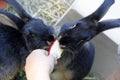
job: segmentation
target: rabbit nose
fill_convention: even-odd
[[[48,37],[48,41],[51,42],[53,42],[55,38],[55,37],[54,33],[53,35],[49,35]]]

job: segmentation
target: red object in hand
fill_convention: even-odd
[[[61,57],[62,51],[60,48],[59,41],[56,39],[55,39],[50,46],[48,50],[48,55],[52,55],[53,56],[57,59]]]
[[[51,44],[48,50],[48,55],[50,55],[50,51],[52,47],[57,39],[55,39]]]
[[[8,5],[4,0],[0,0],[0,9],[3,9],[8,7]]]

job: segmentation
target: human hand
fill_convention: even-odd
[[[48,57],[48,52],[44,50],[40,49],[39,49],[32,51],[28,57],[27,56],[25,68],[26,74],[28,80],[50,80],[49,76],[52,71],[54,67],[54,65],[56,61],[52,55],[49,55]]]
[[[0,0],[0,9],[3,9],[7,7],[8,5],[4,0]]]

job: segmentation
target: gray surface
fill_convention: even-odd
[[[60,26],[64,24],[64,23],[73,22],[82,18],[82,16],[74,10],[72,9],[70,9],[67,13],[66,12],[64,16],[63,14],[64,18],[63,16],[59,21],[60,22],[57,22],[56,26]]]
[[[120,65],[117,52],[118,45],[116,44],[103,34],[101,34],[99,35],[93,39],[93,41],[95,48],[96,51],[94,63],[92,70],[95,74],[96,73],[97,76],[99,76],[100,80],[104,80],[111,74],[115,71],[119,69],[120,69]]]

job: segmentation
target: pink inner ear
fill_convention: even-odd
[[[48,50],[48,55],[49,57],[50,53],[52,47],[57,39],[55,39],[51,44]]]

